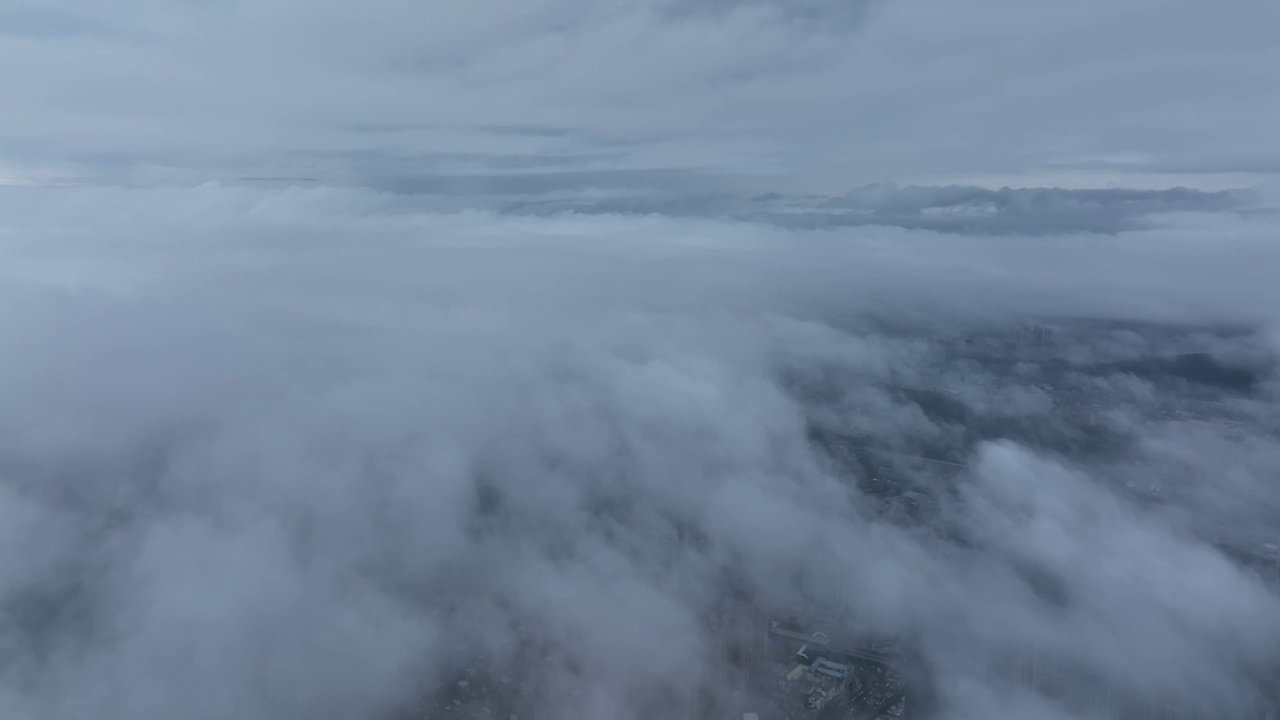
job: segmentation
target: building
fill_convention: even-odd
[[[857,685],[852,666],[822,657],[815,657],[809,664],[805,664],[803,655],[799,655],[797,664],[783,677],[781,685],[781,709],[785,717],[791,720],[807,720],[815,717],[833,703],[847,701],[851,690]]]

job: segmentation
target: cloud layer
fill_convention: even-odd
[[[1280,248],[1276,241],[1278,7],[1274,2],[938,0],[315,1],[8,0],[1,12],[0,133],[0,699],[0,716],[58,720],[524,718],[772,717],[767,621],[827,616],[831,631],[897,651],[911,718],[1270,718],[1280,711],[1280,378]]]
[[[3,533],[0,708],[16,717],[375,718],[428,712],[436,689],[483,665],[524,687],[518,711],[533,717],[638,718],[675,710],[699,686],[725,709],[744,703],[714,618],[734,575],[761,608],[849,606],[865,628],[912,639],[943,717],[1104,717],[1105,698],[1249,718],[1268,702],[1280,647],[1280,605],[1267,554],[1280,509],[1276,485],[1276,251],[1270,218],[1221,212],[1168,214],[1116,235],[962,236],[885,226],[806,231],[732,220],[604,215],[519,216],[423,209],[417,197],[337,188],[279,190],[211,185],[194,188],[9,188],[0,193],[0,306],[9,342],[0,366]],[[1049,326],[1069,351],[1051,366],[1006,366],[985,357],[983,342],[1027,321]],[[905,524],[867,488],[883,463],[935,499],[935,519]],[[1034,649],[1044,680],[1021,687],[1000,667]],[[903,458],[942,456],[967,467],[940,473]],[[1067,406],[1055,383],[1094,399]],[[848,455],[831,436],[872,448]]]
[[[218,0],[176,3],[135,0],[104,5],[74,0],[12,0],[0,14],[0,64],[21,69],[0,80],[0,105],[23,110],[0,121],[0,177],[17,182],[105,178],[145,183],[266,176],[364,182],[404,171],[466,175],[513,172],[514,166],[549,174],[573,170],[720,172],[717,188],[836,193],[871,182],[1222,188],[1249,185],[1274,175],[1280,154],[1273,137],[1280,105],[1266,88],[1278,55],[1269,30],[1280,18],[1268,0],[1228,0],[1210,6],[1133,0],[1093,0],[1049,7],[999,0],[963,7],[942,0],[636,1],[601,5],[574,0],[492,0],[466,5],[378,0],[364,3]]]

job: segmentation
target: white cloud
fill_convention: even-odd
[[[1116,394],[1150,467],[1175,469],[1185,481],[1169,509],[1143,509],[1103,483],[1154,477],[1147,469],[1086,465],[1004,442],[983,450],[945,509],[967,546],[875,519],[871,499],[851,487],[805,437],[812,422],[881,436],[890,447],[958,443],[967,429],[938,420],[900,391],[933,373],[927,337],[886,335],[865,325],[867,314],[947,332],[1037,313],[1058,317],[1268,323],[1276,307],[1270,222],[1227,214],[1183,215],[1113,236],[967,237],[871,226],[806,232],[740,222],[604,215],[537,218],[420,210],[412,199],[354,189],[272,190],[210,185],[194,188],[7,188],[2,194],[0,309],[9,349],[0,361],[4,525],[41,541],[38,554],[5,552],[0,593],[14,614],[4,629],[3,703],[12,713],[54,718],[101,717],[310,717],[325,709],[358,715],[408,701],[485,647],[503,658],[524,624],[560,649],[548,664],[516,666],[536,684],[528,703],[566,717],[641,717],[686,679],[718,677],[718,638],[705,624],[724,566],[738,561],[768,599],[791,600],[788,573],[805,567],[810,593],[853,603],[876,626],[920,637],[947,711],[961,717],[1013,706],[1046,718],[1067,710],[981,674],[975,648],[1007,653],[1029,645],[1081,672],[1107,673],[1119,692],[1208,700],[1242,711],[1265,689],[1247,674],[1269,666],[1280,631],[1280,599],[1209,540],[1208,529],[1233,516],[1264,529],[1278,506],[1265,478],[1278,453],[1266,430],[1274,388],[1238,406],[1253,418],[1243,442],[1217,429],[1138,420],[1149,401]],[[1078,366],[1204,347],[1242,362],[1267,362],[1263,340],[1116,329],[1079,334]],[[966,412],[1058,432],[1044,391],[1007,377],[1003,386],[956,375]],[[1116,370],[1107,381],[1150,393]]]
[[[1053,682],[1244,718],[1279,699],[1269,681],[1280,661],[1280,594],[1264,580],[1280,511],[1276,364],[1280,257],[1273,210],[1280,106],[1267,88],[1279,59],[1276,2],[840,0],[537,0],[312,2],[11,0],[0,11],[0,125],[0,715],[119,719],[372,717],[420,705],[484,656],[526,692],[520,707],[566,719],[675,716],[696,685],[723,702],[742,700],[713,617],[733,568],[762,605],[838,604],[918,650],[941,717],[1096,717],[1103,709],[1012,682],[999,664],[1032,650]],[[1051,370],[976,360],[964,340],[1027,322],[1050,324],[1068,346]],[[935,499],[936,523],[907,526],[858,483],[898,473]],[[831,448],[831,432],[873,446],[864,456]],[[1077,384],[1093,401],[1077,408],[1049,383]],[[930,453],[968,463],[945,471],[921,465]],[[1254,185],[1256,194],[1187,191]]]

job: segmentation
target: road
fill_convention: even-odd
[[[840,647],[831,640],[818,638],[811,634],[796,632],[775,626],[770,628],[771,634],[789,640],[794,643],[806,644],[816,649],[820,649],[828,653],[852,659],[864,660],[885,666],[890,666],[894,664],[894,658],[884,654],[873,651],[848,647]]]

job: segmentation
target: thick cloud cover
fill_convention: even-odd
[[[549,0],[309,1],[7,0],[0,14],[0,86],[0,122],[0,178],[33,182],[103,177],[141,182],[275,176],[337,180],[433,175],[457,178],[537,170],[551,187],[583,170],[614,172],[608,182],[626,185],[631,171],[664,170],[726,190],[838,193],[865,183],[1193,187],[1250,185],[1280,169],[1280,104],[1270,82],[1280,55],[1273,37],[1280,7],[1269,0],[1178,1],[1102,0],[1050,3],[997,0],[960,4],[944,0]]]
[[[1276,355],[1277,255],[1271,218],[1220,212],[1167,214],[1119,235],[959,236],[881,226],[803,231],[729,220],[602,215],[520,216],[422,209],[415,198],[353,189],[262,189],[208,185],[195,188],[6,188],[0,242],[6,352],[0,363],[3,543],[0,706],[9,717],[200,718],[433,717],[433,689],[482,666],[525,686],[515,711],[531,717],[634,718],[677,712],[699,688],[724,712],[755,702],[737,680],[715,620],[728,586],[745,587],[760,608],[844,606],[870,631],[912,639],[941,717],[1102,717],[1120,705],[1252,718],[1274,698],[1280,613],[1272,556],[1280,507]],[[854,438],[881,453],[945,457],[967,466],[946,476],[907,464],[901,476],[936,499],[933,520],[905,523],[866,489],[876,469],[822,438]],[[1065,348],[1051,366],[986,359],[971,344],[1026,321],[1048,324]],[[1031,651],[1044,679],[1029,687],[999,668]],[[1052,384],[1092,398],[1076,408]]]
[[[814,623],[895,658],[911,718],[1280,717],[1280,245],[1276,245],[1279,4],[1270,1],[1026,0],[476,0],[254,0],[6,0],[0,10],[0,450],[0,716],[57,720],[521,718],[537,720],[780,717],[768,622]]]

